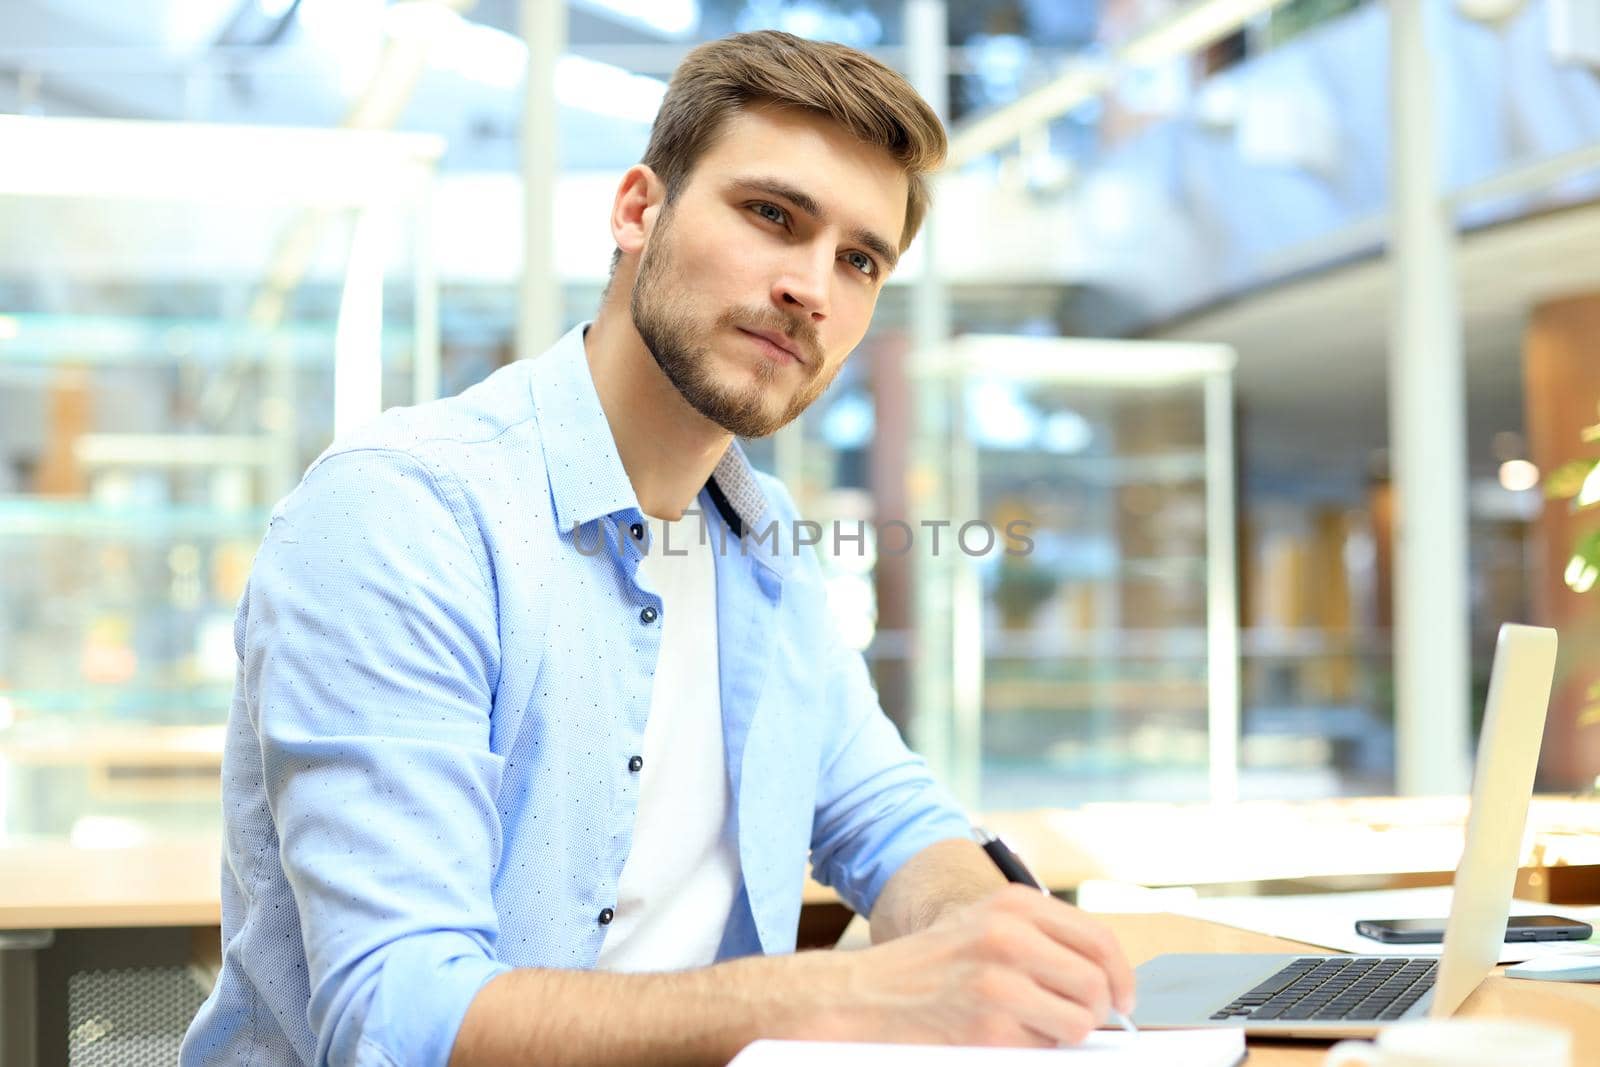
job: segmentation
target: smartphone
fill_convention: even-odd
[[[1508,921],[1505,941],[1510,942],[1569,940],[1587,940],[1594,931],[1590,924],[1553,915],[1512,916]],[[1358,934],[1384,943],[1399,944],[1437,943],[1442,941],[1445,925],[1445,919],[1415,919],[1361,920],[1354,925]]]

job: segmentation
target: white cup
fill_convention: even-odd
[[[1507,1020],[1440,1019],[1401,1024],[1382,1030],[1374,1042],[1344,1041],[1331,1047],[1324,1067],[1509,1067],[1572,1067],[1571,1037],[1569,1032],[1543,1025]]]

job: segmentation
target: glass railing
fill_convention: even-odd
[[[1381,251],[1387,236],[1392,107],[1387,72],[1387,4],[1287,4],[1273,16],[1285,33],[1250,28],[1245,59],[1221,64],[1214,55],[1181,56],[1155,66],[1119,66],[1105,89],[1054,121],[1047,135],[1025,135],[979,165],[1043,203],[1071,202],[1094,249],[1084,280],[1113,287],[1122,306],[1136,310],[1125,328],[1137,330],[1276,282]],[[1440,87],[1442,193],[1455,199],[1458,223],[1468,230],[1600,198],[1600,80],[1551,33],[1548,0],[1530,0],[1506,20],[1471,19],[1453,0],[1427,0],[1436,84]]]

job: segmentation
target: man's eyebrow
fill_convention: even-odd
[[[768,178],[740,178],[729,183],[730,188],[760,192],[788,200],[802,212],[818,222],[826,222],[826,213],[816,199],[793,185],[778,179]],[[881,259],[890,271],[896,266],[899,256],[895,247],[882,237],[868,229],[858,227],[848,235],[850,239],[862,245]]]

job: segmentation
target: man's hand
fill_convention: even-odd
[[[929,927],[863,951],[814,951],[779,957],[750,957],[690,971],[634,974],[529,969],[505,973],[487,983],[470,1006],[455,1044],[451,1067],[536,1063],[558,1067],[705,1065],[726,1063],[742,1047],[760,1037],[917,1043],[1040,1046],[1079,1042],[1105,1019],[1110,1006],[1133,1009],[1133,975],[1109,932],[1084,913],[1033,889],[1006,885],[980,901],[946,911]]]
[[[837,1038],[895,1042],[1030,1046],[1076,1044],[1105,1021],[1112,1006],[1129,1013],[1134,1007],[1134,976],[1121,950],[1108,931],[1085,913],[1034,889],[1008,885],[983,900],[947,914],[927,929],[857,953],[839,953],[830,961],[846,971],[846,980],[836,986],[842,998],[821,1024]]]

